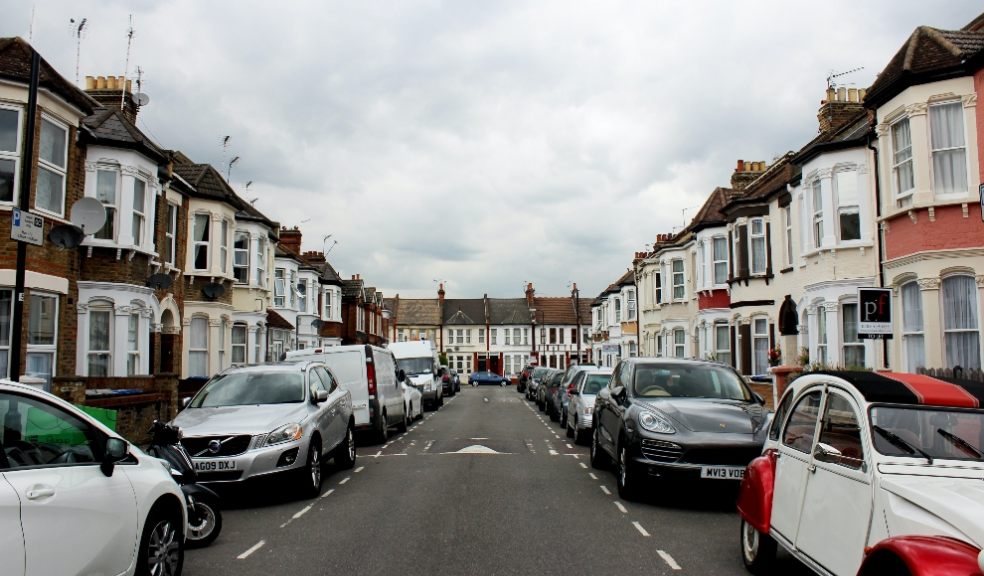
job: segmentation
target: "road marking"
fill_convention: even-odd
[[[641,525],[638,521],[633,521],[632,523],[634,527],[638,530],[641,535],[645,537],[650,537],[650,535]]]
[[[334,491],[334,489],[331,489],[321,496],[322,499],[326,498],[331,495]]]
[[[622,503],[618,501],[614,501],[615,506],[618,508],[621,513],[626,514],[627,514],[627,510]]]
[[[354,470],[354,473],[359,473],[364,470],[364,467],[362,465]]]
[[[299,511],[292,516],[292,520],[294,520],[298,519],[308,512],[312,507],[314,505],[309,505]]]
[[[381,455],[382,455],[382,450],[378,451],[375,455],[377,457]]]
[[[573,449],[573,446],[569,443],[567,443],[566,446],[569,449]]]
[[[557,439],[559,439],[559,435],[555,433],[554,432],[554,437]]]
[[[588,467],[585,463],[581,462],[579,463],[582,468],[587,469]]]
[[[430,449],[434,443],[434,440],[429,440],[431,441],[428,441],[423,451],[427,452],[426,451],[430,450]]]
[[[592,472],[588,475],[594,480],[598,480],[598,477]]]
[[[549,453],[552,456],[559,454],[558,453],[556,450],[551,449],[550,448]]]
[[[682,570],[681,566],[677,564],[675,560],[666,552],[662,550],[657,550],[658,555],[663,559],[672,570]]]
[[[607,495],[611,495],[611,493],[609,489],[605,486],[603,485],[599,488]]]
[[[482,400],[486,403],[490,402],[488,401],[490,400],[486,397]]]
[[[261,548],[265,545],[265,540],[262,540],[238,556],[237,555],[237,559],[242,560],[246,559],[252,554]]]
[[[339,480],[339,485],[343,485],[349,481],[351,477],[345,477],[345,478],[340,481]]]

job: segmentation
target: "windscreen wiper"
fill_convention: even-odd
[[[929,464],[933,465],[933,460],[932,456],[920,448],[910,443],[894,433],[877,425],[873,425],[872,429],[881,435],[892,444],[897,447],[912,455],[918,454],[926,458]]]
[[[961,437],[951,433],[939,427],[936,432],[958,447],[980,459],[984,458],[984,452]]]

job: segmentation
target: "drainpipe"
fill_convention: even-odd
[[[873,130],[869,130],[867,141],[867,148],[873,152],[874,174],[876,224],[875,237],[877,249],[878,283],[878,287],[884,287],[885,283],[883,267],[884,253],[883,237],[880,218],[882,214],[881,203],[880,168],[879,159],[879,151],[872,138],[873,134]],[[888,339],[882,339],[883,366],[888,369]]]

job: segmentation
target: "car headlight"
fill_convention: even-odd
[[[266,444],[271,445],[298,440],[303,436],[303,427],[297,423],[289,423],[280,427],[279,427],[270,433],[267,438]]]
[[[674,434],[676,431],[667,419],[655,413],[646,411],[641,413],[639,417],[639,424],[645,429],[652,432],[667,434]]]

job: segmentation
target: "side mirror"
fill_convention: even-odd
[[[624,403],[626,399],[626,392],[624,386],[616,386],[611,389],[611,396],[614,401],[620,404]]]
[[[316,405],[327,401],[329,395],[328,391],[321,389],[315,391],[314,398]]]
[[[182,399],[181,403],[182,409],[187,408],[190,403],[192,399],[192,397],[187,397],[183,399]]]
[[[821,461],[832,462],[839,462],[842,455],[841,451],[840,451],[834,447],[824,443],[818,442],[814,450],[814,458]]]
[[[757,403],[761,405],[765,405],[766,402],[764,398],[758,393],[753,391],[752,393],[753,397]]]
[[[126,441],[115,437],[109,437],[106,441],[104,455],[100,467],[101,472],[107,477],[111,477],[113,475],[115,464],[125,459],[129,454],[129,446]]]
[[[397,380],[401,382],[405,381],[406,379],[406,374],[405,370],[401,369],[400,368],[397,372]]]

